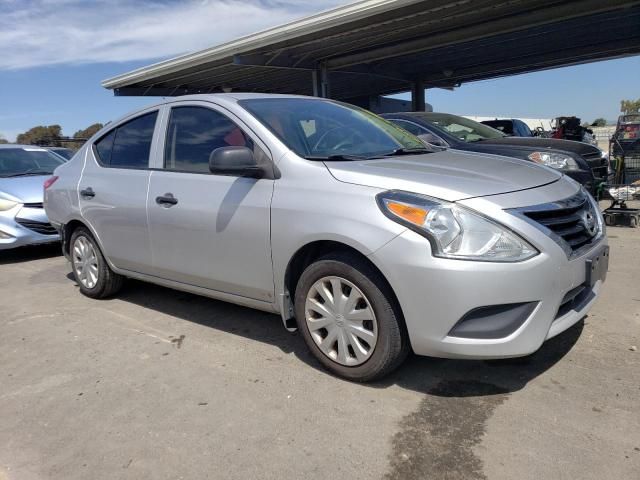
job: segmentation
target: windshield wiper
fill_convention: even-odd
[[[409,155],[413,155],[427,153],[433,153],[432,149],[424,148],[399,148],[383,155],[384,157],[390,156]]]
[[[308,160],[325,161],[353,161],[370,160],[372,157],[344,154],[332,154],[334,155],[322,156],[317,156],[311,155],[303,157]]]
[[[7,178],[25,176],[46,175],[50,175],[51,173],[50,171],[46,171],[32,170],[34,171],[29,171],[2,176],[3,178]]]

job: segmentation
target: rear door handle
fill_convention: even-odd
[[[91,198],[95,197],[95,193],[91,187],[87,187],[87,188],[80,191],[80,195],[84,198]]]
[[[167,208],[177,204],[178,203],[178,199],[174,197],[172,193],[166,193],[162,196],[159,196],[155,199],[157,204],[161,205]]]

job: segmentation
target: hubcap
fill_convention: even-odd
[[[365,362],[373,353],[378,337],[377,321],[370,303],[361,290],[348,280],[338,277],[332,276],[322,278],[313,284],[307,295],[305,307],[305,316],[306,324],[315,343],[326,356],[340,364],[348,366],[356,366]]]
[[[79,236],[75,241],[73,247],[73,265],[76,276],[80,283],[85,287],[90,289],[95,287],[98,280],[98,262],[95,249],[90,241],[85,236]]]

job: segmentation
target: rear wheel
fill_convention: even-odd
[[[295,297],[295,308],[298,327],[308,347],[318,360],[328,369],[339,376],[356,381],[371,381],[382,377],[398,367],[410,350],[402,324],[401,317],[390,289],[378,271],[357,256],[349,253],[327,255],[307,267],[298,281]]]
[[[124,278],[111,270],[103,256],[92,234],[85,227],[79,227],[73,233],[70,240],[70,251],[73,273],[75,279],[82,293],[87,296],[93,298],[105,298],[114,294],[122,287]]]

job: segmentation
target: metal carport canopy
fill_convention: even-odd
[[[640,54],[640,1],[616,0],[584,0],[578,1],[520,0],[498,1],[474,0],[366,0],[346,5],[207,49],[151,65],[103,81],[102,85],[118,95],[174,96],[183,94],[228,91],[287,93],[328,96],[345,100],[374,95],[390,94],[412,89],[416,92],[431,87],[449,88],[467,82],[605,59]]]

